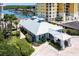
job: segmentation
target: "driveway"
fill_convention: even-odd
[[[33,47],[35,48],[35,52],[30,56],[79,56],[79,36],[73,36],[71,40],[71,44],[73,44],[71,46],[66,48],[63,50],[59,51],[57,50],[53,47],[48,44],[48,42],[45,43],[38,47]]]

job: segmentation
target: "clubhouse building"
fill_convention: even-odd
[[[67,42],[67,45],[70,46],[71,45],[70,40],[71,36],[67,34],[62,32],[63,27],[56,25],[51,24],[47,22],[45,22],[43,18],[35,18],[32,20],[33,19],[24,20],[20,20],[19,27],[24,29],[28,34],[32,36],[32,38],[31,38],[33,42],[37,42],[42,39],[47,39],[54,40],[54,42],[59,42],[60,46],[61,44],[62,49],[64,49],[66,47],[65,42]]]

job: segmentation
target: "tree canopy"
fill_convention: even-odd
[[[16,9],[20,8],[25,9],[30,9],[35,7],[33,6],[26,6],[20,5],[22,6],[16,5],[14,6],[12,5],[8,6],[5,6],[4,9]]]

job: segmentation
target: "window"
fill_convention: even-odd
[[[54,8],[53,10],[55,10]]]
[[[67,6],[66,9],[67,10],[68,10]]]
[[[51,3],[48,4],[51,5]]]
[[[51,14],[51,12],[48,13]]]
[[[66,7],[69,7],[69,5],[66,5]]]
[[[69,14],[70,13],[66,13],[67,17]]]
[[[68,9],[67,11],[66,9],[66,13],[69,13]]]
[[[51,17],[51,15],[48,16]]]
[[[49,10],[51,11],[51,7]]]

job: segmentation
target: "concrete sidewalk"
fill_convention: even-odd
[[[66,48],[63,50],[59,51],[57,50],[53,47],[48,44],[48,42],[45,43],[38,47],[33,47],[35,48],[35,52],[30,56],[79,56],[79,36],[73,36],[71,39],[71,43],[72,45],[71,46]]]
[[[53,56],[58,55],[58,51],[53,47],[48,44],[48,42],[45,43],[38,47],[33,47],[35,48],[35,52],[30,56]]]

